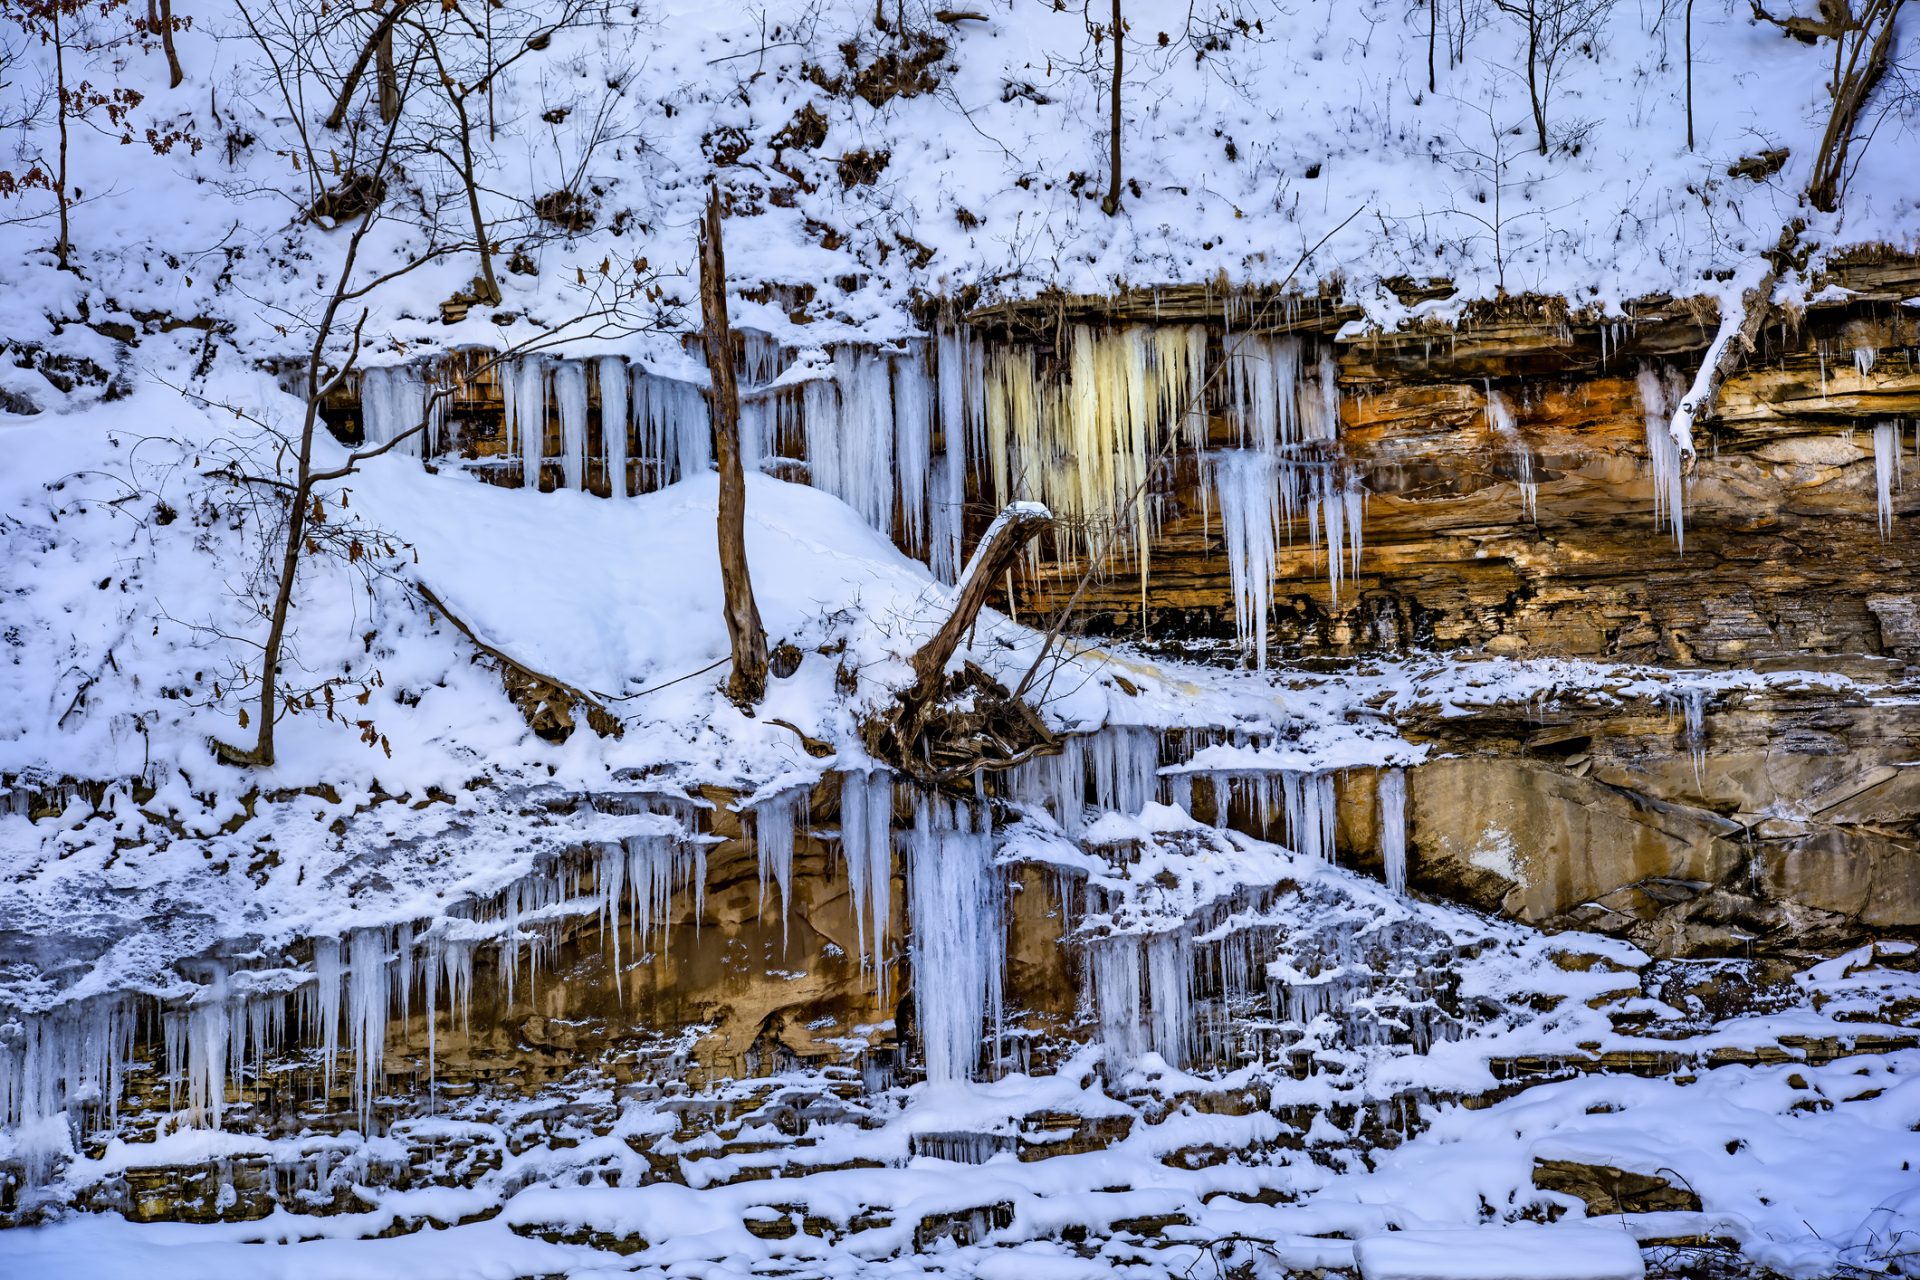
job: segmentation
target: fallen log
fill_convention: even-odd
[[[564,741],[576,727],[574,710],[579,707],[589,727],[602,737],[623,737],[624,723],[591,695],[555,677],[533,669],[482,638],[466,621],[453,611],[425,583],[413,583],[427,604],[451,622],[479,651],[499,667],[506,692],[536,735],[550,741]]]
[[[1033,709],[970,661],[950,676],[946,668],[992,592],[1028,542],[1053,523],[1052,513],[1038,503],[1013,503],[995,519],[963,572],[961,587],[948,618],[910,660],[914,678],[887,713],[870,719],[861,729],[869,752],[924,783],[950,783],[983,771],[1003,769],[1058,747],[1058,741]]]

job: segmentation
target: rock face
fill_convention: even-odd
[[[1325,554],[1299,521],[1281,537],[1272,618],[1275,645],[1302,656],[1433,648],[1715,665],[1848,652],[1918,658],[1913,567],[1920,556],[1911,497],[1892,492],[1891,531],[1883,537],[1877,503],[1875,423],[1920,414],[1920,377],[1898,349],[1914,342],[1915,316],[1865,305],[1809,315],[1726,385],[1685,484],[1683,551],[1656,514],[1643,370],[1666,404],[1691,373],[1712,326],[1649,322],[1647,334],[1605,338],[1558,323],[1509,324],[1489,333],[1319,340],[1334,354],[1342,396],[1341,450],[1368,490],[1360,566],[1331,598]],[[1231,584],[1217,505],[1206,499],[1200,467],[1185,460],[1170,475],[1147,601],[1125,573],[1089,585],[1082,608],[1095,629],[1116,635],[1232,637]],[[1078,585],[1078,565],[1047,569],[1020,590],[1021,612],[1050,610]],[[1488,403],[1496,396],[1511,415],[1511,430],[1496,428]],[[1853,347],[1887,354],[1863,371]]]
[[[1773,688],[1700,694],[1698,729],[1693,730],[1683,706],[1585,707],[1573,696],[1529,724],[1484,717],[1431,718],[1411,729],[1454,754],[1408,772],[1410,882],[1427,890],[1534,923],[1622,934],[1656,954],[1736,953],[1750,946],[1821,947],[1920,926],[1920,776],[1903,765],[1920,730],[1920,712],[1910,705],[1867,699],[1854,689]]]

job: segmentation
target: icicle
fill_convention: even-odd
[[[1010,794],[1020,803],[1045,808],[1067,835],[1078,836],[1084,826],[1086,738],[1078,736],[1068,738],[1059,754],[1035,758],[1008,772]]]
[[[777,454],[780,412],[785,394],[746,394],[760,391],[777,378],[781,371],[781,346],[767,334],[745,329],[741,335],[744,362],[740,427],[740,444],[743,466],[749,469],[762,469],[765,462]]]
[[[630,854],[624,842],[600,845],[597,850],[595,883],[598,900],[598,919],[603,938],[611,939],[612,953],[611,959],[617,998],[624,999],[623,970],[621,959],[620,916]]]
[[[1650,363],[1643,363],[1638,374],[1638,387],[1643,411],[1644,427],[1653,482],[1655,522],[1669,525],[1677,548],[1684,550],[1684,498],[1681,449],[1669,428],[1671,409],[1670,394],[1657,369]]]
[[[1854,348],[1853,353],[1854,361],[1858,375],[1863,378],[1869,375],[1875,366],[1877,358],[1877,350],[1870,346],[1861,345]]]
[[[1307,773],[1289,770],[1280,772],[1279,778],[1289,842],[1296,852],[1330,863],[1335,860],[1338,812],[1332,773]]]
[[[1518,429],[1510,406],[1505,396],[1488,385],[1486,399],[1486,416],[1489,427],[1502,438],[1509,448],[1522,498],[1522,507],[1527,521],[1535,521],[1537,513],[1537,487],[1534,481],[1532,455]]]
[[[384,1080],[384,1053],[391,983],[388,972],[389,947],[386,929],[364,928],[353,932],[349,945],[348,1018],[350,1045],[354,1060],[353,1096],[362,1133],[370,1135],[374,1100]]]
[[[792,865],[795,841],[795,830],[809,795],[808,788],[797,788],[755,803],[752,807],[759,878],[759,909],[763,915],[769,874],[773,877],[781,897],[781,913],[784,941],[791,903]]]
[[[457,1017],[463,1034],[470,1034],[470,1012],[474,982],[474,955],[472,942],[449,939],[444,945],[442,957],[448,993],[450,1024],[453,1017]]]
[[[584,489],[587,472],[587,444],[589,396],[586,366],[581,361],[565,360],[554,363],[552,378],[552,391],[560,419],[562,443],[561,459],[564,487],[576,490]]]
[[[894,447],[896,428],[887,357],[867,348],[844,344],[835,350],[833,381],[813,381],[804,388],[807,459],[811,484],[844,500],[875,528],[887,533],[891,531],[894,502]],[[924,418],[913,429],[924,429]]]
[[[338,1050],[342,991],[341,970],[341,944],[337,938],[316,938],[313,943],[315,982],[309,1016],[309,1037],[317,1030],[324,1063],[324,1087],[330,1091]]]
[[[1337,366],[1331,348],[1323,348],[1318,365],[1318,394],[1312,405],[1312,410],[1302,414],[1302,439],[1330,441],[1339,439],[1340,419],[1340,397],[1337,380]]]
[[[0,1122],[9,1127],[10,1159],[20,1163],[29,1187],[43,1183],[58,1160],[73,1153],[83,1110],[115,1116],[133,1046],[134,1012],[118,999],[93,999],[38,1015],[11,1015],[0,1021]],[[185,1018],[174,1014],[165,1020],[170,1106],[175,1105],[176,1084],[183,1079]]]
[[[1242,653],[1252,655],[1257,669],[1265,669],[1267,663],[1272,585],[1275,574],[1279,495],[1273,455],[1250,449],[1219,453],[1210,462],[1212,482],[1219,504],[1235,612],[1236,631]]]
[[[189,1007],[186,1020],[186,1106],[194,1117],[216,1128],[220,1127],[225,1098],[231,1034],[231,1004],[226,966],[215,963],[208,981]]]
[[[1406,782],[1404,769],[1397,767],[1383,769],[1379,776],[1377,789],[1378,841],[1383,863],[1383,876],[1388,888],[1395,894],[1404,894],[1407,868]]]
[[[862,965],[871,967],[881,1003],[886,1002],[886,942],[891,915],[893,774],[877,769],[863,773],[847,772],[842,775],[840,808],[842,852],[846,862]]]
[[[517,443],[522,465],[522,482],[525,487],[538,489],[545,442],[547,388],[549,359],[541,356],[527,356],[503,365],[501,376],[504,415],[508,433]]]
[[[1091,767],[1093,786],[1092,799],[1096,808],[1133,815],[1140,813],[1147,804],[1158,798],[1159,739],[1152,729],[1123,726],[1109,726],[1083,739],[1083,751]]]
[[[631,382],[625,360],[618,356],[603,356],[595,363],[600,402],[600,420],[605,468],[610,498],[626,498],[631,493],[628,475],[629,392]]]
[[[399,439],[390,451],[418,458],[438,450],[442,416],[440,399],[434,399],[423,372],[418,366],[371,367],[362,374],[360,395],[363,441],[368,446],[380,446]],[[424,430],[414,430],[425,422]]]
[[[651,491],[707,471],[712,466],[711,429],[708,405],[698,386],[686,382],[652,376],[636,368],[633,373],[630,415],[633,422],[642,477],[642,491]],[[743,465],[746,457],[743,433]]]
[[[989,1043],[993,1059],[998,1060],[1005,944],[999,876],[992,863],[992,834],[964,808],[956,808],[943,798],[922,794],[917,798],[915,824],[907,840],[913,978],[928,1081],[937,1084],[968,1079],[980,1057],[982,1026],[990,1020]]]
[[[936,338],[937,406],[944,448],[936,472],[936,489],[929,499],[929,566],[940,582],[955,583],[963,555],[965,485],[970,439],[981,424],[973,406],[981,384],[968,378],[974,370],[969,350],[970,342],[962,331],[943,327]]]
[[[1151,1007],[1151,1036],[1153,1049],[1172,1066],[1179,1068],[1186,1065],[1196,1042],[1192,1011],[1192,986],[1193,970],[1191,938],[1184,932],[1154,936],[1146,944],[1147,973]]]
[[[1032,349],[1017,347],[998,349],[987,366],[985,412],[987,466],[997,506],[1016,500],[1038,500],[1062,518],[1056,546],[1061,555],[1089,556],[1119,548],[1144,582],[1159,509],[1149,493],[1152,464],[1167,441],[1167,433],[1191,434],[1195,395],[1204,382],[1204,372],[1189,362],[1201,343],[1152,336],[1140,325],[1107,333],[1081,324],[1068,330],[1065,354],[1068,378],[1043,383]],[[1168,405],[1182,405],[1170,422]]]
[[[437,1113],[437,1072],[436,1035],[438,992],[443,962],[441,937],[435,932],[427,937],[423,945],[422,966],[425,1026],[427,1041],[429,1100],[429,1110]]]
[[[1893,492],[1901,483],[1901,463],[1900,458],[1901,428],[1899,422],[1887,421],[1874,426],[1874,442],[1878,521],[1880,533],[1883,540],[1891,537],[1893,529]]]
[[[1705,734],[1704,721],[1708,690],[1700,686],[1683,686],[1678,691],[1678,700],[1683,714],[1685,742],[1689,749],[1694,769],[1697,787],[1704,787]]]
[[[931,442],[935,387],[927,369],[925,343],[915,343],[907,355],[892,361],[892,394],[894,429],[894,471],[897,478],[902,542],[911,554],[927,555],[929,473],[931,469]]]
[[[1145,1046],[1142,1021],[1141,944],[1138,935],[1122,935],[1095,941],[1088,950],[1103,1043],[1109,1070],[1116,1075],[1138,1059]]]

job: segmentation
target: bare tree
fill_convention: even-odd
[[[1497,121],[1492,104],[1495,96],[1490,85],[1479,106],[1487,127],[1487,142],[1482,146],[1462,140],[1447,155],[1448,160],[1473,182],[1467,191],[1450,191],[1453,201],[1449,211],[1482,229],[1466,238],[1470,241],[1484,236],[1492,249],[1498,292],[1506,294],[1506,271],[1514,253],[1528,244],[1514,242],[1514,224],[1521,219],[1540,216],[1549,210],[1529,207],[1515,213],[1509,208],[1508,193],[1527,187],[1527,180],[1508,177],[1517,135],[1524,126],[1518,122],[1504,126]]]
[[[175,48],[174,37],[178,31],[186,29],[190,24],[191,19],[176,19],[172,13],[171,0],[148,0],[144,32],[149,37],[158,37],[169,67],[170,88],[178,88],[184,78],[184,73]]]
[[[1545,155],[1549,152],[1548,109],[1557,76],[1568,54],[1591,46],[1618,0],[1494,0],[1495,7],[1519,21],[1526,40],[1526,74],[1539,154]]]
[[[1830,112],[1805,194],[1808,202],[1825,213],[1838,210],[1861,152],[1873,134],[1863,123],[1870,98],[1890,65],[1894,27],[1906,0],[1818,0],[1819,17],[1774,16],[1754,0],[1754,16],[1809,44],[1825,39],[1833,42],[1833,63],[1829,82]],[[1693,453],[1692,428],[1712,415],[1718,390],[1757,346],[1759,335],[1771,313],[1773,294],[1784,274],[1804,265],[1805,254],[1800,241],[1806,222],[1797,216],[1786,223],[1772,249],[1765,254],[1767,266],[1757,282],[1723,313],[1719,329],[1688,392],[1675,407],[1668,428],[1690,463]]]
[[[72,127],[83,124],[132,144],[131,114],[143,99],[141,93],[121,85],[98,86],[86,78],[81,60],[146,37],[141,24],[113,25],[113,20],[129,0],[12,0],[0,5],[0,18],[12,22],[30,39],[51,51],[53,63],[51,102],[56,150],[52,162],[37,156],[25,172],[0,181],[0,194],[11,194],[36,186],[52,191],[59,225],[54,254],[61,269],[72,270],[71,209],[79,193],[72,186],[69,163]],[[161,154],[190,136],[173,130],[149,130],[146,143]]]
[[[732,336],[728,322],[722,212],[717,185],[710,188],[700,236],[700,287],[719,479],[718,516],[719,557],[724,591],[724,612],[731,647],[732,668],[727,687],[729,698],[745,710],[764,698],[768,665],[767,641],[752,589],[744,539],[745,484],[740,449],[738,386],[735,379]]]
[[[1808,201],[1823,213],[1837,211],[1855,164],[1854,148],[1864,147],[1872,132],[1863,125],[1869,100],[1889,67],[1896,23],[1906,0],[1818,0],[1818,17],[1776,16],[1753,0],[1754,17],[1780,27],[1788,35],[1812,44],[1823,39],[1832,43],[1832,62],[1828,84],[1831,108],[1807,189]]]
[[[441,387],[429,394],[418,421],[382,442],[355,450],[336,466],[316,466],[315,445],[322,427],[321,405],[348,382],[356,369],[370,312],[364,305],[350,322],[350,311],[379,291],[428,264],[471,249],[466,241],[444,239],[430,217],[420,227],[421,241],[403,257],[363,271],[361,257],[369,235],[401,203],[393,193],[404,177],[399,162],[403,113],[395,113],[365,150],[355,149],[364,136],[356,131],[344,141],[350,151],[337,170],[361,174],[367,194],[346,238],[325,302],[315,319],[291,318],[310,332],[300,392],[304,405],[298,429],[285,442],[292,480],[276,476],[263,479],[286,497],[287,515],[279,547],[271,600],[264,610],[269,625],[261,652],[254,742],[245,747],[214,740],[214,753],[227,764],[267,768],[275,761],[275,723],[287,706],[281,683],[296,583],[303,556],[320,549],[310,530],[326,519],[320,488],[353,475],[360,465],[426,433],[452,388]],[[645,267],[636,266],[633,280],[606,278],[589,286],[595,303],[582,316],[553,327],[529,343],[492,354],[481,368],[513,357],[534,346],[552,346],[576,334],[582,320],[612,321],[622,333],[634,330],[618,320],[632,299],[660,296],[639,278]],[[315,68],[297,59],[311,53],[279,44],[243,5],[254,38],[271,63],[302,152],[315,154],[302,114],[303,86]],[[428,62],[426,45],[420,42],[396,68],[397,86],[403,102],[415,88]]]
[[[1684,13],[1683,44],[1685,71],[1685,91],[1687,146],[1690,152],[1695,148],[1694,100],[1693,93],[1693,29],[1692,24],[1693,0],[1686,0]]]
[[[1106,33],[1112,40],[1109,125],[1109,187],[1100,207],[1108,217],[1116,214],[1121,202],[1122,166],[1122,102],[1124,71],[1124,44],[1125,24],[1122,9],[1122,0],[1111,0],[1111,18]],[[1093,34],[1097,44],[1100,38],[1097,28]]]

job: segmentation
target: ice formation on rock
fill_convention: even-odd
[[[871,966],[881,999],[885,1001],[887,944],[891,914],[893,774],[878,768],[865,772],[848,772],[841,774],[840,841],[847,872],[863,966]]]
[[[1396,894],[1404,894],[1407,868],[1406,781],[1404,768],[1392,767],[1380,771],[1377,788],[1378,838],[1383,867],[1383,877],[1389,889]]]
[[[545,455],[545,437],[551,360],[542,356],[525,356],[503,363],[499,370],[504,428],[521,460],[522,483],[530,488],[538,488],[542,462]]]
[[[1643,410],[1646,443],[1653,482],[1655,524],[1667,524],[1678,549],[1684,550],[1685,505],[1682,450],[1670,429],[1670,420],[1676,400],[1674,381],[1651,362],[1642,362],[1638,373],[1637,384]]]
[[[551,385],[561,429],[561,451],[562,483],[567,489],[579,490],[585,487],[587,473],[589,388],[586,365],[576,360],[557,360],[552,364]]]
[[[1486,417],[1490,429],[1501,438],[1512,458],[1517,482],[1522,496],[1522,508],[1529,522],[1537,518],[1537,486],[1534,479],[1533,456],[1517,427],[1511,406],[1503,393],[1488,386],[1486,397]]]
[[[1228,563],[1236,629],[1241,652],[1252,655],[1257,668],[1264,669],[1267,663],[1272,584],[1276,569],[1276,525],[1279,515],[1277,463],[1272,454],[1255,449],[1224,451],[1211,460],[1212,486],[1216,495]]]
[[[1035,351],[1025,347],[997,347],[986,363],[985,444],[995,506],[1022,499],[1040,501],[1062,519],[1054,544],[1063,557],[1110,554],[1145,577],[1159,514],[1152,490],[1154,461],[1174,443],[1169,433],[1188,427],[1204,382],[1204,330],[1198,326],[1132,326],[1108,332],[1077,324],[1067,333],[1064,378],[1044,378]]]
[[[764,913],[769,877],[774,881],[781,897],[781,915],[784,933],[791,907],[792,891],[792,865],[797,825],[804,819],[810,789],[803,787],[789,790],[752,804],[755,846],[757,856],[760,910]]]
[[[889,357],[873,347],[847,344],[834,349],[833,378],[810,381],[804,388],[804,420],[808,469],[811,484],[842,499],[875,528],[890,532],[895,501],[896,420]],[[918,447],[923,453],[926,423],[921,419]],[[924,459],[920,479],[924,484]]]
[[[1005,942],[1000,874],[993,864],[993,835],[984,815],[939,796],[922,794],[917,798],[914,825],[906,840],[912,963],[927,1079],[936,1084],[969,1079],[981,1055],[982,1028],[986,1026],[989,1059],[999,1058]]]
[[[398,440],[389,451],[415,457],[431,454],[439,449],[445,399],[435,395],[420,365],[401,365],[368,368],[361,376],[360,396],[363,443],[372,448]]]
[[[1193,1003],[1193,961],[1191,936],[1183,930],[1149,937],[1145,947],[1147,978],[1151,1004],[1150,1036],[1151,1048],[1172,1066],[1183,1067],[1187,1064],[1195,1038]]]
[[[897,477],[897,503],[900,514],[900,541],[909,553],[925,559],[928,555],[928,510],[936,387],[927,363],[926,343],[916,341],[905,354],[891,359],[892,381],[894,472]],[[894,504],[888,503],[889,516]]]
[[[630,412],[636,448],[635,456],[642,473],[641,491],[651,491],[710,470],[713,464],[710,412],[700,386],[685,381],[652,375],[636,367],[632,372]]]
[[[1102,1040],[1110,1070],[1118,1072],[1139,1058],[1146,1046],[1142,1013],[1142,941],[1138,935],[1124,934],[1092,942],[1086,949]]]
[[[1875,457],[1876,494],[1879,529],[1882,539],[1891,537],[1893,526],[1893,505],[1892,494],[1901,483],[1901,426],[1897,421],[1877,423],[1873,430]]]
[[[618,356],[604,356],[595,362],[596,380],[600,405],[600,420],[604,462],[609,498],[620,499],[631,495],[628,474],[628,443],[630,419],[629,401],[630,377],[624,359]]]

